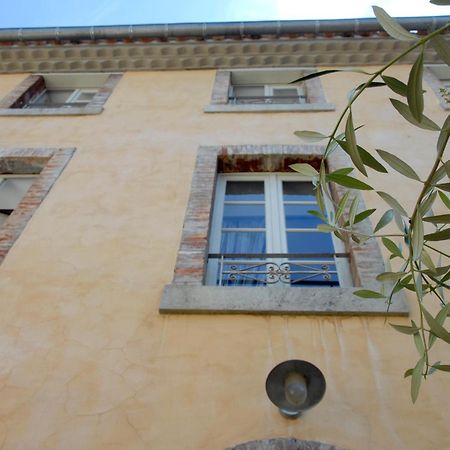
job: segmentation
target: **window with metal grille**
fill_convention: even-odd
[[[322,222],[320,218],[308,212],[319,212],[311,180],[294,174],[279,173],[253,174],[219,174],[217,182],[210,238],[209,255],[206,280],[208,284],[226,286],[260,286],[275,285],[282,286],[335,287],[351,286],[351,279],[348,266],[348,257],[341,242],[327,233],[319,232],[316,227]]]

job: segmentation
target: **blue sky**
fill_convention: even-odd
[[[59,26],[107,25],[124,24],[234,21],[305,19],[323,19],[365,17],[373,17],[370,5],[375,4],[384,8],[393,16],[450,15],[450,7],[440,7],[429,4],[427,0],[64,0],[3,0],[0,17],[0,28]]]

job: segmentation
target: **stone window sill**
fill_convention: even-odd
[[[0,109],[0,116],[60,116],[83,115],[94,115],[99,114],[103,111],[103,107],[92,107],[87,106],[87,107],[58,108],[28,108],[22,109],[4,108]]]
[[[160,313],[231,314],[255,314],[259,315],[270,314],[323,315],[386,315],[407,316],[409,312],[406,302],[402,295],[398,295],[394,298],[388,312],[386,303],[379,300],[358,298],[352,292],[358,288],[307,288],[243,287],[197,286],[172,284],[165,287],[160,304]]]
[[[251,112],[307,112],[330,111],[335,111],[335,105],[330,103],[310,103],[308,104],[295,104],[297,105],[289,104],[210,104],[204,108],[204,112],[211,113],[228,113]]]

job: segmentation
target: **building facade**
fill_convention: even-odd
[[[403,372],[417,361],[411,337],[397,333],[387,322],[404,323],[416,313],[408,298],[397,298],[386,321],[384,302],[353,297],[355,287],[376,287],[374,276],[385,267],[378,245],[340,244],[314,230],[318,222],[307,218],[305,210],[318,210],[310,179],[296,176],[288,167],[297,162],[319,163],[324,147],[302,143],[292,132],[309,129],[329,133],[347,102],[346,93],[365,80],[361,73],[343,72],[292,85],[290,81],[316,71],[357,66],[371,72],[408,46],[385,35],[372,20],[184,25],[0,31],[0,262],[0,450],[200,449],[404,449],[431,450],[450,447],[446,401],[450,379],[439,372],[423,385],[418,403],[413,407]],[[434,134],[416,131],[386,102],[389,92],[382,88],[367,91],[365,103],[355,104],[354,115],[364,127],[357,133],[367,148],[383,148],[409,161],[421,176],[426,173],[435,144]],[[282,416],[264,392],[267,375],[279,363],[292,359],[309,361],[321,370],[328,386],[322,401],[295,421]],[[432,49],[428,49],[425,94],[427,115],[442,125],[447,106],[438,94],[448,72]],[[395,192],[407,208],[415,204],[415,184],[370,171],[371,185]],[[403,19],[404,26],[420,33],[446,18]],[[406,81],[416,53],[390,69],[392,75]],[[365,204],[383,208],[383,202],[371,191],[364,195]],[[335,155],[329,162],[329,171],[347,166],[346,159]],[[438,343],[436,353],[448,362],[448,349]],[[335,188],[336,198],[345,191]]]

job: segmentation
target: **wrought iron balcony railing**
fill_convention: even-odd
[[[337,259],[350,257],[348,253],[269,253],[263,254],[250,253],[208,254],[209,270],[216,274],[216,284],[222,286],[264,286],[277,284],[295,286],[339,286],[336,264]]]

